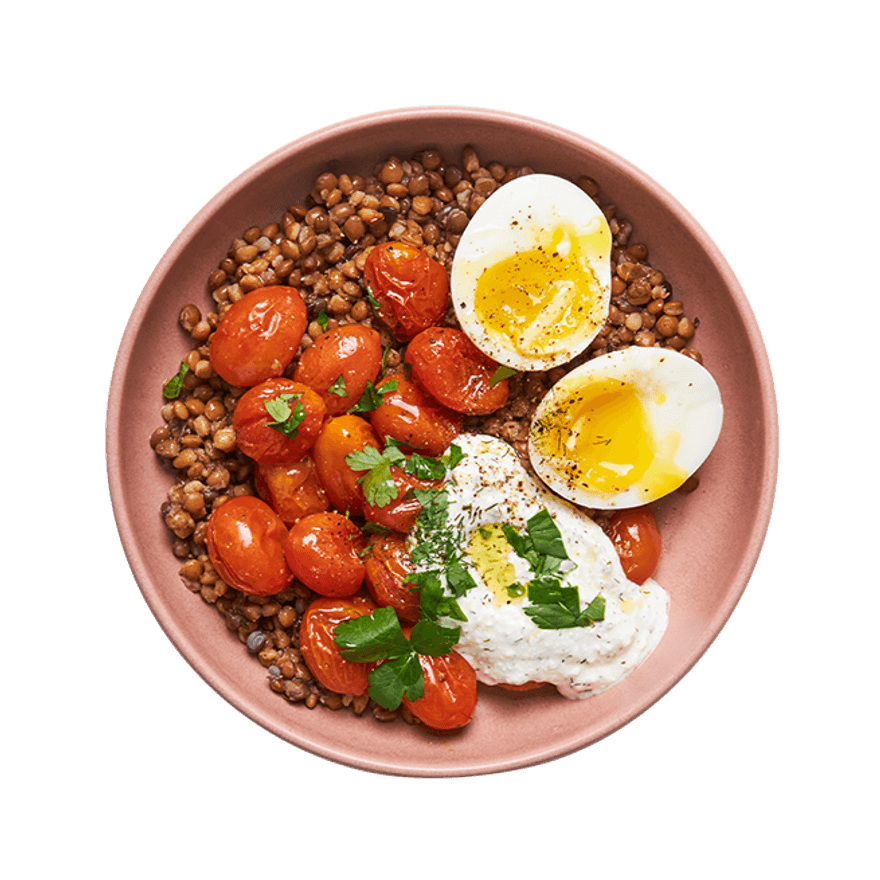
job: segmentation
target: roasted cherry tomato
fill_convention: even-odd
[[[647,506],[621,510],[612,515],[606,530],[616,548],[627,578],[637,584],[641,584],[654,574],[658,565],[662,549],[660,532],[652,512]]]
[[[411,589],[404,579],[414,570],[411,562],[404,537],[400,534],[394,533],[378,537],[372,541],[364,558],[366,585],[371,595],[380,606],[389,606],[394,608],[400,620],[412,623],[418,622],[420,615],[420,601],[418,592]]]
[[[397,486],[398,496],[382,507],[364,502],[363,515],[369,521],[399,532],[407,532],[413,527],[422,507],[411,490],[418,488],[422,489],[439,487],[440,482],[420,479],[393,466],[390,470],[391,478]]]
[[[320,432],[325,416],[325,406],[319,394],[308,386],[283,378],[268,380],[249,389],[241,398],[235,408],[233,422],[236,433],[236,444],[241,451],[258,462],[266,464],[282,464],[300,460],[313,445]],[[280,417],[276,408],[280,408]]]
[[[232,305],[224,315],[213,335],[210,344],[210,362],[217,374],[232,385],[249,388],[267,379],[280,376],[293,358],[303,337],[307,323],[306,307],[298,291],[293,287],[271,286],[253,291]]]
[[[447,270],[418,247],[398,242],[386,242],[375,246],[370,252],[364,266],[364,277],[371,294],[379,304],[379,315],[389,328],[396,339],[401,341],[413,338],[417,333],[437,323],[445,314],[448,302],[449,284]]]
[[[240,496],[229,499],[213,511],[207,523],[206,542],[211,563],[226,583],[246,594],[264,596],[273,595],[291,584],[294,576],[287,563],[284,552],[284,542],[287,536],[287,530],[281,518],[263,501],[252,496]]]
[[[288,527],[303,517],[313,513],[329,510],[331,505],[326,493],[318,480],[313,462],[307,455],[300,461],[287,464],[275,465],[257,464],[254,473],[254,481],[257,494],[276,511]]]
[[[293,376],[294,380],[309,386],[322,395],[329,416],[345,412],[357,403],[369,382],[374,382],[380,371],[382,358],[382,347],[380,337],[376,331],[358,324],[351,324],[327,331],[314,340],[301,354]]]
[[[300,626],[300,650],[309,669],[318,681],[331,691],[342,694],[361,695],[367,692],[369,685],[368,677],[375,664],[348,661],[341,657],[340,650],[334,641],[334,630],[338,623],[372,613],[377,607],[369,598],[360,595],[347,598],[320,598],[313,601],[306,610]]]
[[[365,567],[361,557],[365,548],[365,540],[359,527],[346,517],[333,511],[328,511],[309,515],[301,519],[290,528],[284,544],[285,555],[289,566],[295,575],[306,587],[323,596],[330,597],[347,597],[357,592],[364,580]]]
[[[462,330],[445,327],[433,327],[418,334],[408,345],[405,358],[412,366],[413,377],[435,398],[443,405],[457,412],[473,415],[490,414],[508,402],[509,383],[506,378],[492,384],[498,364],[478,349]]]
[[[360,514],[365,503],[363,489],[357,480],[366,472],[352,470],[345,460],[346,456],[367,446],[382,449],[377,436],[367,421],[355,415],[334,416],[326,421],[313,447],[312,455],[319,480],[326,491],[333,507],[339,511]]]
[[[419,655],[425,683],[424,696],[412,702],[404,696],[403,702],[420,721],[432,728],[439,730],[451,730],[463,727],[471,720],[477,703],[477,680],[475,671],[461,655],[453,651],[449,654],[436,657]]]
[[[430,456],[439,456],[446,450],[452,440],[462,431],[462,415],[444,407],[413,381],[407,379],[401,374],[391,374],[376,386],[381,391],[392,382],[397,383],[393,390],[382,391],[382,404],[370,414],[371,424],[383,441],[389,436],[410,448]]]

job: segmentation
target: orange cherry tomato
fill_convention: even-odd
[[[364,559],[366,587],[379,606],[389,606],[394,608],[400,620],[412,623],[418,622],[420,615],[420,601],[418,592],[411,589],[404,579],[414,570],[410,559],[404,537],[396,533],[378,537],[369,544],[369,551]]]
[[[368,677],[375,664],[348,661],[342,658],[339,647],[334,642],[334,629],[340,622],[371,614],[377,607],[368,597],[358,595],[348,598],[320,598],[313,601],[306,610],[300,626],[300,650],[309,669],[318,681],[333,692],[358,696],[366,693],[369,687]]]
[[[610,519],[606,531],[616,548],[627,578],[637,584],[642,584],[656,572],[660,557],[662,546],[660,532],[653,513],[647,506],[617,511]]]
[[[236,433],[236,444],[241,451],[258,462],[266,464],[282,464],[300,460],[313,445],[321,429],[325,415],[325,406],[319,394],[307,386],[282,377],[268,380],[251,388],[241,397],[234,411],[233,423]],[[270,425],[278,420],[265,408],[274,401],[284,401],[296,420],[298,410],[302,417],[298,425],[287,434]],[[289,400],[284,395],[294,395]]]
[[[403,702],[420,721],[432,728],[439,730],[453,730],[465,726],[472,718],[477,702],[477,680],[475,671],[461,655],[454,651],[449,654],[436,657],[419,655],[425,683],[424,696],[412,702],[404,695]]]
[[[391,477],[398,489],[397,497],[384,506],[364,503],[363,515],[369,521],[399,532],[409,532],[423,507],[411,491],[416,488],[436,488],[442,484],[438,481],[424,480],[408,474],[396,467],[391,467]]]
[[[444,407],[413,381],[407,379],[401,374],[391,374],[376,386],[380,391],[392,381],[397,381],[397,387],[383,393],[381,405],[369,415],[371,424],[383,442],[389,436],[410,448],[430,456],[439,456],[446,450],[452,440],[462,431],[462,415]]]
[[[230,384],[241,387],[250,387],[267,379],[280,376],[293,358],[303,337],[307,323],[306,306],[296,288],[281,286],[270,286],[253,291],[232,305],[224,315],[213,335],[210,344],[210,362],[216,373]]]
[[[206,542],[211,563],[226,583],[246,594],[264,596],[273,595],[291,584],[294,576],[287,563],[284,552],[284,546],[287,530],[281,518],[263,501],[252,496],[232,497],[213,511],[207,523]]]
[[[319,480],[336,510],[356,514],[362,513],[365,502],[363,490],[357,480],[366,472],[352,470],[345,460],[346,456],[367,446],[382,450],[379,441],[369,422],[355,415],[347,414],[329,418],[324,424],[312,450],[312,455]]]
[[[357,592],[364,580],[365,568],[361,556],[365,548],[365,540],[360,529],[348,518],[333,511],[327,511],[309,515],[296,522],[290,529],[284,544],[285,555],[289,566],[295,575],[306,587],[323,596],[330,597],[347,597]]]
[[[374,382],[380,371],[382,358],[382,348],[380,336],[376,331],[358,324],[352,324],[329,330],[321,335],[302,352],[293,375],[294,380],[309,386],[322,396],[329,416],[345,412],[357,403],[366,388],[368,382]],[[335,384],[336,390],[330,390]]]
[[[386,242],[375,246],[370,252],[364,266],[364,278],[371,294],[379,304],[379,316],[387,325],[396,339],[400,341],[411,339],[422,330],[435,324],[444,316],[448,304],[449,284],[447,270],[418,247],[398,242]]]
[[[463,331],[446,327],[433,327],[418,334],[408,345],[405,358],[412,366],[413,377],[435,398],[443,405],[457,412],[473,415],[484,415],[494,412],[506,403],[509,395],[509,381],[505,378],[493,385],[491,381],[498,367],[497,363],[480,351]]]
[[[254,473],[254,482],[258,496],[268,503],[279,515],[288,527],[303,517],[313,513],[329,510],[331,505],[326,493],[318,480],[311,457],[306,456],[300,461],[287,464],[275,465],[257,464]]]

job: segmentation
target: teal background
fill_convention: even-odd
[[[2,859],[11,877],[231,877],[406,873],[418,877],[562,874],[626,877],[860,877],[868,873],[876,823],[876,566],[876,197],[876,15],[867,3],[626,3],[367,5],[184,3],[84,3],[34,3],[4,13],[3,164],[4,563]],[[694,213],[724,251],[748,293],[767,341],[781,401],[782,463],[776,508],[764,553],[740,607],[716,644],[676,689],[632,725],[585,751],[541,768],[470,780],[397,780],[348,770],[299,752],[256,727],[203,685],[166,640],[138,594],[116,536],[103,472],[103,411],[116,347],[134,300],[167,245],[203,203],[238,172],[278,146],[327,123],[372,110],[428,103],[473,104],[530,114],[586,134],[632,160],[668,188]]]

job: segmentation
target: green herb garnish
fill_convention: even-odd
[[[327,389],[328,392],[337,396],[344,397],[347,395],[347,390],[344,376],[341,374]]]
[[[515,375],[519,372],[515,369],[505,365],[499,365],[496,369],[489,381],[490,387],[493,387],[502,381]]]
[[[174,399],[178,398],[183,388],[183,382],[185,377],[190,370],[189,365],[185,362],[181,362],[179,371],[176,375],[166,382],[163,388],[163,394],[166,399]]]
[[[326,312],[323,310],[317,315],[316,320],[322,330],[326,332],[328,325],[329,321],[329,317]]]
[[[290,438],[296,438],[299,426],[305,418],[305,408],[299,398],[303,397],[302,393],[290,393],[286,392],[265,402],[264,407],[274,421],[268,422],[268,426]],[[290,404],[295,401],[294,406]]]
[[[398,381],[395,379],[391,379],[384,383],[381,388],[377,388],[371,381],[368,381],[364,391],[357,403],[352,408],[348,410],[349,413],[366,412],[377,410],[382,403],[382,395],[398,389]]]

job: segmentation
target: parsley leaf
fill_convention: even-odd
[[[328,392],[341,397],[345,397],[347,394],[347,390],[344,375],[341,374],[327,389]]]
[[[527,531],[535,550],[541,554],[563,560],[569,559],[560,531],[548,511],[544,508],[533,516],[527,522]]]
[[[505,379],[506,379],[517,374],[517,370],[505,365],[499,365],[494,372],[489,381],[489,386],[493,387]]]
[[[189,365],[185,362],[181,362],[179,371],[176,375],[166,382],[163,388],[163,396],[168,399],[176,399],[180,394],[183,388],[183,381],[190,369]]]
[[[392,461],[373,446],[365,446],[361,450],[353,452],[345,457],[346,462],[353,471],[365,471],[357,481],[363,486],[365,498],[368,504],[381,507],[385,506],[398,497],[399,490],[391,475]]]
[[[329,321],[329,317],[326,312],[323,310],[317,315],[316,320],[323,332],[327,330]]]
[[[371,381],[368,381],[364,391],[356,404],[348,410],[349,413],[366,412],[377,410],[382,403],[382,396],[387,393],[396,390],[399,384],[396,379],[390,379],[382,385],[381,389],[377,388]]]
[[[305,418],[306,413],[303,403],[298,399],[303,397],[302,393],[284,393],[265,402],[264,407],[273,420],[267,425],[288,437],[293,438],[297,437],[298,427]],[[292,401],[296,401],[293,407],[290,405]]]

